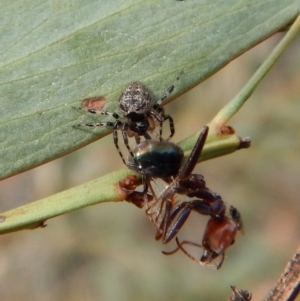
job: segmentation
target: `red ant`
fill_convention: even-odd
[[[230,217],[225,216],[225,215],[221,218],[212,217],[208,220],[202,241],[202,245],[192,242],[188,241],[184,241],[180,243],[176,236],[176,240],[177,248],[170,252],[161,252],[166,255],[171,255],[175,253],[180,250],[191,259],[201,265],[205,265],[214,268],[219,269],[222,265],[225,258],[225,253],[226,249],[234,243],[235,237],[238,230],[242,230],[242,224],[241,217],[239,211],[235,207],[231,206],[230,209]],[[205,249],[200,259],[197,259],[187,252],[183,245],[190,245],[198,247]],[[215,264],[211,264],[214,260],[220,257],[221,255],[221,259]]]
[[[195,261],[208,266],[217,257],[222,256],[221,261],[215,266],[219,269],[224,260],[224,252],[234,241],[237,230],[241,230],[242,226],[241,218],[239,212],[233,207],[230,208],[230,218],[225,215],[226,208],[221,196],[208,189],[203,176],[198,174],[191,174],[195,166],[203,148],[208,132],[208,127],[204,127],[191,153],[185,163],[179,168],[178,162],[183,159],[179,155],[181,152],[177,150],[172,142],[152,142],[152,140],[147,140],[147,146],[143,145],[137,145],[133,151],[134,157],[129,167],[143,174],[146,178],[143,192],[132,191],[128,196],[127,200],[135,204],[140,208],[146,204],[147,208],[146,213],[150,218],[157,230],[156,237],[157,240],[161,239],[164,244],[172,240],[179,231],[192,211],[205,215],[211,216],[207,224],[204,236],[201,245],[187,241],[180,242],[176,237],[177,248],[171,252],[162,252],[167,255],[175,253],[180,249],[189,257]],[[161,178],[167,182],[167,186],[158,197],[156,197],[151,186],[150,181],[154,175]],[[202,247],[204,252],[200,260],[196,259],[187,252],[182,246],[188,244]],[[198,199],[183,202],[178,204],[174,204],[174,199],[177,193],[192,198],[194,197]],[[167,160],[170,155],[174,155],[175,152],[177,161],[175,170],[173,160]],[[148,186],[153,194],[148,195]]]

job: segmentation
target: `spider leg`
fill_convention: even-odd
[[[126,123],[121,123],[120,121],[122,136],[123,136],[123,140],[125,145],[134,161],[135,161],[136,165],[138,165],[138,163],[137,163],[133,153],[129,145],[128,137],[127,132],[128,128],[128,124]],[[125,165],[126,165],[124,158],[119,149],[118,144],[117,146],[115,142],[116,147],[117,147]],[[118,129],[120,128],[119,126]]]
[[[162,233],[161,227],[162,223],[162,219],[164,219],[166,214],[166,201],[165,201],[160,198],[158,198],[154,190],[150,181],[150,180],[154,180],[148,178],[148,186],[151,192],[153,198],[150,205],[149,202],[146,210],[145,212],[154,226],[156,228],[157,232]],[[169,203],[172,204],[172,200],[169,200]],[[157,238],[158,240],[161,236]],[[171,211],[171,208],[168,210]]]
[[[141,140],[140,136],[136,134],[135,133],[134,137],[137,145],[140,144]]]
[[[161,105],[166,98],[172,93],[175,87],[175,84],[172,84],[165,92],[162,96],[153,106],[153,108],[154,112],[150,113],[150,114],[154,116],[157,121],[159,121],[160,125],[159,136],[160,141],[162,141],[162,130],[163,122],[167,120],[168,119],[169,120],[170,130],[170,136],[166,139],[167,141],[174,135],[175,131],[174,123],[172,118],[170,115],[166,115],[165,116],[163,107]],[[178,81],[180,77],[178,76],[176,79],[176,81]]]
[[[156,104],[160,106],[165,99],[172,93],[175,87],[175,84],[172,84],[166,91],[163,95],[157,102]],[[179,75],[176,79],[177,82],[180,78],[180,77]]]
[[[169,115],[164,114],[164,109],[160,105],[156,104],[153,107],[153,111],[149,114],[158,121],[160,126],[159,131],[159,140],[162,141],[163,139],[162,140],[163,123],[167,120],[169,120],[170,134],[166,141],[169,141],[172,136],[173,136],[175,132],[175,128],[173,118]]]
[[[153,193],[150,198],[148,192],[149,188],[149,186],[152,193],[152,188],[150,182],[146,177],[146,180],[143,176],[143,192],[142,190],[143,196],[144,204],[146,204],[146,209],[147,207],[146,211],[146,213],[149,207],[149,202],[152,201],[155,196]]]
[[[171,211],[172,205],[172,200],[165,201],[161,201],[160,204],[158,204],[160,200],[157,197],[150,181],[151,179],[146,177],[146,182],[145,180],[143,192],[145,194],[145,198],[144,203],[146,203],[146,214],[149,218],[156,230],[157,230],[156,237],[157,240],[161,238],[164,230],[163,231],[164,228],[166,233],[168,226],[169,228],[169,224],[168,224],[164,226],[164,224],[169,222],[169,217],[168,217]],[[150,202],[146,200],[148,193],[147,194],[149,188],[151,192],[151,197]],[[161,218],[163,219],[159,221],[160,217]]]
[[[157,104],[156,103],[153,107],[153,111],[151,111],[150,110],[149,115],[157,121],[159,122],[159,141],[163,141],[162,137],[163,125],[164,120],[165,122],[164,113],[164,108]],[[169,136],[168,140],[170,138]]]
[[[116,119],[119,119],[120,117],[117,113],[113,112],[104,111],[95,109],[89,109],[86,111],[92,114],[100,115],[104,115],[111,116]]]
[[[152,179],[147,179],[146,177],[147,184],[146,183],[143,185],[147,185],[147,189],[148,189],[148,186],[154,199],[153,203],[149,206],[147,207],[146,214],[149,215],[149,216],[155,214],[150,211],[153,209],[153,208],[158,202],[159,201],[154,190],[150,181]]]
[[[73,127],[81,127],[85,126],[90,127],[100,127],[98,126],[110,127],[114,128],[115,124],[115,122],[90,122],[86,123],[80,123],[76,125],[73,125]]]
[[[162,140],[163,123],[167,120],[169,120],[170,134],[168,138],[166,139],[165,140],[168,141],[172,138],[175,133],[175,128],[173,119],[170,115],[166,115],[165,116],[164,111],[162,107],[161,110],[159,114],[154,114],[154,117],[158,120],[160,125],[159,136],[160,141],[164,140],[163,139]]]
[[[159,228],[156,234],[155,239],[158,240],[161,238],[163,238],[163,243],[166,243],[165,240],[166,235],[171,222],[172,222],[171,218],[170,218],[172,206],[172,202],[169,200],[165,200],[167,201],[163,202],[165,205],[164,215],[159,227]]]
[[[82,108],[73,107],[74,109],[90,113],[92,114],[103,115],[111,116],[117,120],[119,119],[119,115],[117,113],[113,112],[103,111],[95,109],[91,109],[85,110]],[[81,123],[74,126],[72,127],[80,127],[84,126],[91,127],[96,127],[103,126],[110,127],[114,127],[116,122],[91,122],[87,123]]]
[[[148,132],[147,132],[143,135],[146,140],[152,139]],[[139,141],[140,143],[140,140]],[[138,144],[138,143],[137,142],[137,144]]]
[[[166,120],[164,121],[169,120],[170,134],[168,138],[165,140],[168,141],[172,138],[175,133],[175,130],[173,118],[169,115],[164,115],[164,120]]]
[[[116,148],[124,164],[126,165],[126,162],[122,153],[119,147],[118,142],[118,130],[117,125],[114,126],[113,135],[113,140]]]
[[[159,141],[162,141],[162,134],[163,126],[163,122],[160,122],[160,126],[159,135]]]
[[[113,138],[115,146],[116,147],[121,158],[124,164],[127,165],[127,164],[121,151],[119,147],[118,140],[118,130],[121,130],[124,143],[129,152],[133,159],[134,159],[134,156],[132,151],[129,145],[127,133],[127,124],[120,121],[116,121],[114,124],[113,134]]]

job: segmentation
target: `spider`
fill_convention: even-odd
[[[159,131],[159,141],[163,141],[162,134],[162,125],[167,120],[169,121],[170,133],[169,137],[165,140],[169,140],[175,133],[175,129],[173,119],[170,115],[164,113],[164,109],[162,106],[162,102],[173,92],[175,85],[170,86],[161,98],[156,103],[152,105],[151,102],[152,101],[150,92],[145,85],[139,82],[133,82],[124,88],[119,98],[119,107],[120,113],[104,111],[92,108],[87,109],[87,112],[99,115],[107,115],[113,117],[116,121],[102,122],[92,122],[83,124],[79,124],[76,126],[85,126],[92,127],[105,126],[113,128],[113,137],[114,143],[124,164],[127,164],[119,147],[118,136],[118,130],[121,131],[124,143],[132,158],[134,156],[129,144],[128,137],[134,137],[137,144],[141,142],[141,137],[144,137],[146,140],[151,139],[149,132],[153,132],[156,128],[156,124],[159,123],[160,130]],[[176,80],[180,80],[178,76]]]
[[[133,149],[134,159],[128,161],[128,167],[141,173],[147,178],[144,184],[144,190],[139,194],[135,191],[131,194],[129,193],[127,200],[135,204],[140,208],[147,204],[146,214],[147,214],[157,230],[155,238],[162,241],[165,244],[172,240],[179,231],[192,211],[205,215],[211,216],[206,228],[206,233],[203,239],[204,245],[204,253],[201,259],[203,263],[207,265],[217,257],[222,254],[234,240],[237,230],[242,227],[240,218],[240,226],[225,215],[226,208],[221,196],[208,189],[203,176],[198,174],[190,174],[195,166],[203,148],[208,132],[208,127],[204,127],[190,155],[182,166],[183,152],[178,146],[170,142],[159,142],[151,140],[144,141]],[[149,180],[156,177],[161,178],[169,184],[158,197],[155,196]],[[177,204],[173,201],[176,194],[185,195],[190,198],[194,197],[198,199],[181,202]],[[186,244],[189,242],[184,242],[181,244],[177,241],[178,248],[170,254],[172,254],[180,249],[191,258],[193,258],[183,249],[182,244]],[[148,197],[148,186],[150,187],[153,201],[149,207]],[[218,243],[225,246],[221,250],[217,249]],[[227,233],[226,240],[223,236],[218,233]],[[143,200],[140,194],[146,196]],[[224,259],[222,256],[221,264]],[[217,268],[221,267],[220,263]]]

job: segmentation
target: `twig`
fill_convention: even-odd
[[[229,120],[242,106],[251,95],[261,81],[277,61],[283,52],[293,40],[299,32],[300,26],[300,17],[299,15],[289,30],[280,42],[274,49],[269,56],[257,70],[247,83],[237,95],[214,117],[210,124],[210,128],[214,123],[216,127],[221,127],[226,124]]]
[[[268,296],[264,301],[292,301],[297,299],[295,298],[299,295],[300,289],[300,245],[297,251],[291,260],[290,260],[282,274],[274,288],[271,291]]]

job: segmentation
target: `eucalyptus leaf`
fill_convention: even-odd
[[[75,130],[72,125],[90,120],[90,116],[82,114],[72,107],[80,107],[83,98],[101,95],[106,99],[105,110],[112,111],[117,110],[118,95],[125,85],[136,80],[144,82],[152,91],[154,100],[161,96],[179,74],[184,72],[174,92],[175,97],[199,83],[214,73],[236,57],[287,25],[300,12],[300,0],[243,1],[229,0],[224,1],[196,0],[177,1],[173,0],[145,1],[130,0],[98,1],[30,1],[1,1],[0,6],[1,15],[0,22],[1,49],[0,64],[0,178],[5,178],[32,168],[71,152],[108,134],[109,130],[103,127],[93,131]],[[106,121],[108,117],[99,117],[96,119]]]

